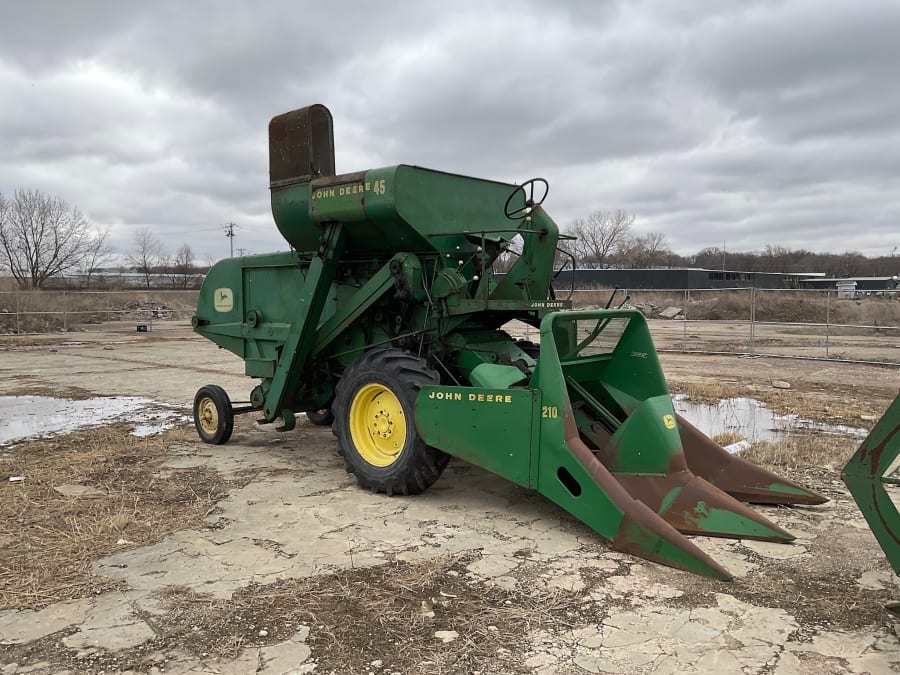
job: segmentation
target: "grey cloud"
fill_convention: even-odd
[[[894,190],[900,162],[900,90],[893,83],[899,58],[900,6],[892,2],[825,3],[797,0],[745,3],[594,2],[406,3],[232,2],[21,2],[6,8],[0,30],[0,192],[34,186],[78,204],[96,223],[113,225],[117,244],[125,249],[136,228],[148,225],[178,246],[183,239],[214,256],[226,255],[228,242],[218,228],[227,221],[239,222],[237,246],[258,252],[284,247],[268,213],[266,124],[274,114],[319,101],[334,111],[338,169],[344,172],[403,162],[509,181],[544,175],[552,181],[548,208],[561,225],[595,208],[625,208],[635,213],[641,231],[663,231],[681,253],[719,245],[757,249],[774,242],[819,250],[856,248],[877,254],[899,243],[900,204]]]

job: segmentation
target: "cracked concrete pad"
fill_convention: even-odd
[[[779,655],[777,664],[772,672],[775,675],[803,675],[804,671],[803,663],[792,653],[786,651]]]
[[[0,644],[24,644],[80,623],[87,617],[94,603],[92,599],[87,598],[57,603],[41,610],[9,610],[0,612]]]
[[[900,592],[900,579],[889,570],[869,570],[861,574],[857,582],[862,589],[878,590],[893,589]]]
[[[797,653],[810,652],[829,657],[853,658],[861,656],[869,651],[875,641],[875,636],[871,634],[865,635],[840,632],[827,632],[815,636],[811,643],[794,645],[789,646],[790,651]],[[900,656],[900,647],[896,653]]]
[[[521,564],[521,560],[516,558],[512,555],[499,555],[487,554],[470,564],[467,569],[484,578],[491,578],[506,577],[511,571],[516,569]]]
[[[98,647],[108,651],[114,651],[136,647],[154,638],[156,634],[147,623],[135,615],[132,607],[119,593],[110,593],[99,597],[85,619],[80,623],[77,633],[63,638],[62,642],[71,649],[83,649],[93,647]]]
[[[260,429],[251,435],[254,440],[266,443],[263,447],[250,447],[246,444],[214,446],[214,451],[206,450],[206,445],[199,449],[195,446],[175,446],[171,457],[162,466],[168,469],[179,470],[201,467],[212,467],[226,478],[233,478],[242,473],[265,467],[266,472],[281,471],[295,472],[298,468],[288,453],[273,453],[271,446],[276,443],[283,443],[283,439],[268,439]],[[291,441],[303,440],[303,433],[299,432],[300,438]]]
[[[754,606],[739,600],[728,594],[716,594],[717,605],[722,612],[733,617],[729,627],[729,636],[747,645],[760,644],[770,645],[784,643],[787,638],[797,627],[797,621],[781,609]]]
[[[764,557],[779,560],[784,560],[805,557],[807,554],[807,548],[797,543],[780,543],[760,541],[743,540],[741,545]]]
[[[851,673],[862,675],[896,675],[900,670],[900,654],[897,650],[893,650],[893,653],[886,654],[873,651],[861,657],[847,659],[847,663]]]
[[[251,648],[243,651],[234,659],[221,658],[207,659],[186,658],[183,662],[167,663],[164,671],[160,671],[160,675],[172,675],[174,665],[177,675],[247,675],[251,673],[257,673],[260,666],[260,649]]]
[[[694,537],[693,540],[707,553],[715,560],[722,565],[737,578],[741,578],[758,569],[760,565],[748,559],[746,552],[742,550],[741,542],[721,538],[701,537]]]
[[[309,672],[309,670],[300,670],[311,655],[311,649],[302,642],[289,640],[279,644],[262,648],[260,652],[260,660],[261,666],[257,672],[261,674],[272,675],[286,675],[304,672]]]
[[[380,564],[389,559],[419,561],[444,553],[481,549],[482,559],[473,564],[473,571],[481,578],[514,577],[524,550],[531,558],[545,561],[567,553],[572,562],[558,562],[552,572],[557,586],[577,590],[584,587],[577,569],[583,562],[577,551],[583,525],[565,526],[560,512],[546,500],[531,499],[517,486],[468,465],[451,466],[441,484],[414,498],[391,498],[358,490],[351,482],[337,457],[298,451],[293,456],[282,449],[254,457],[260,478],[234,490],[218,506],[221,512],[209,519],[221,527],[211,532],[179,532],[156,544],[104,557],[94,565],[94,573],[126,581],[133,588],[148,592],[167,585],[182,585],[223,598],[251,582],[259,583]],[[297,477],[278,472],[290,459],[298,470],[310,469],[310,475]],[[216,467],[214,456],[207,459]]]
[[[895,637],[878,639],[870,633],[863,631],[848,632],[836,631],[825,631],[816,635],[810,643],[787,643],[773,675],[793,675],[801,673],[843,672],[864,675],[886,675],[900,672],[900,646]]]
[[[715,673],[719,674],[732,673],[743,673],[740,661],[736,655],[729,651],[725,650],[715,650],[717,651],[707,652],[700,657],[696,663],[696,671],[700,673]]]
[[[737,673],[755,671],[776,660],[786,639],[797,627],[796,621],[782,610],[756,607],[720,593],[716,598],[718,606],[690,609],[660,606],[647,606],[628,611],[611,611],[601,625],[593,628],[593,640],[590,630],[580,629],[550,638],[549,643],[569,645],[569,656],[556,656],[552,666],[559,669],[569,658],[580,658],[575,663],[587,672],[694,672]],[[530,636],[536,652],[535,659],[547,664],[547,655],[552,656],[546,632]]]
[[[80,484],[67,484],[54,487],[55,491],[64,496],[73,497],[82,497],[99,496],[104,494],[102,491],[94,487]]]
[[[602,673],[615,673],[619,672],[617,666],[611,661],[605,658],[589,655],[578,655],[573,659],[573,663],[584,672],[597,674]]]

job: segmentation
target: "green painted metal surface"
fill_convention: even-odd
[[[469,387],[430,386],[422,388],[416,403],[416,425],[422,438],[430,445],[483,468],[525,487],[536,487],[535,477],[537,448],[533,447],[535,410],[539,407],[540,394],[537,390],[523,389],[496,389]]]
[[[896,495],[900,488],[900,481],[896,475],[888,476],[889,471],[897,472],[896,462],[900,452],[900,395],[889,407],[843,469],[842,477],[896,574],[900,574],[900,516],[895,499],[887,492],[890,488]],[[888,609],[900,617],[900,604],[894,602]]]
[[[779,503],[819,503],[818,495],[731,456],[676,415],[644,316],[629,310],[566,311],[572,304],[555,296],[551,283],[560,232],[540,203],[525,204],[525,192],[510,184],[402,165],[338,175],[335,170],[331,115],[322,105],[274,117],[270,126],[270,181],[273,218],[291,251],[224,260],[213,266],[203,285],[192,326],[199,333],[244,359],[246,374],[259,380],[250,393],[251,405],[268,423],[282,418],[284,430],[293,426],[295,413],[329,407],[342,372],[368,350],[381,346],[407,351],[440,376],[440,385],[422,386],[416,399],[415,426],[425,443],[541,493],[624,551],[720,579],[730,574],[684,536],[683,532],[786,541],[790,536],[739,502],[737,498]],[[540,356],[536,360],[531,346],[517,344],[502,328],[513,319],[540,330]],[[494,274],[494,264],[511,248],[520,255],[502,277]]]

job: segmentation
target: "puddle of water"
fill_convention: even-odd
[[[101,397],[82,400],[72,400],[41,396],[0,396],[0,446],[8,445],[13,441],[29,438],[69,432],[86,427],[97,426],[113,421],[125,421],[135,424],[132,434],[138,436],[147,436],[164,431],[181,421],[190,419],[181,408],[166,405],[144,397]]]
[[[712,437],[722,433],[735,432],[751,443],[766,440],[777,440],[793,433],[810,431],[863,438],[869,434],[868,430],[861,428],[823,423],[793,415],[778,415],[759,401],[751,398],[732,398],[720,400],[717,404],[706,404],[696,403],[685,400],[685,394],[673,395],[673,404],[676,411],[708,436]]]

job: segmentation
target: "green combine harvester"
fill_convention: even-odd
[[[787,542],[792,536],[744,504],[820,504],[822,497],[728,453],[675,413],[645,318],[628,308],[571,312],[571,302],[556,298],[552,284],[560,230],[542,206],[549,185],[538,177],[519,186],[403,165],[335,175],[332,116],[325,106],[315,105],[275,117],[269,125],[271,198],[274,220],[291,251],[223,260],[212,267],[204,283],[193,322],[193,330],[244,359],[246,376],[259,379],[247,404],[235,408],[222,388],[210,384],[198,390],[193,407],[197,431],[207,443],[226,443],[232,432],[235,414],[253,412],[282,431],[293,429],[298,412],[319,424],[332,424],[339,452],[362,487],[390,495],[419,493],[437,481],[453,455],[544,495],[611,542],[613,547],[657,562],[726,580],[732,575],[683,535],[690,534]],[[503,328],[514,319],[539,330],[540,344],[514,340]],[[501,278],[492,271],[498,257],[515,252],[515,262]]]

